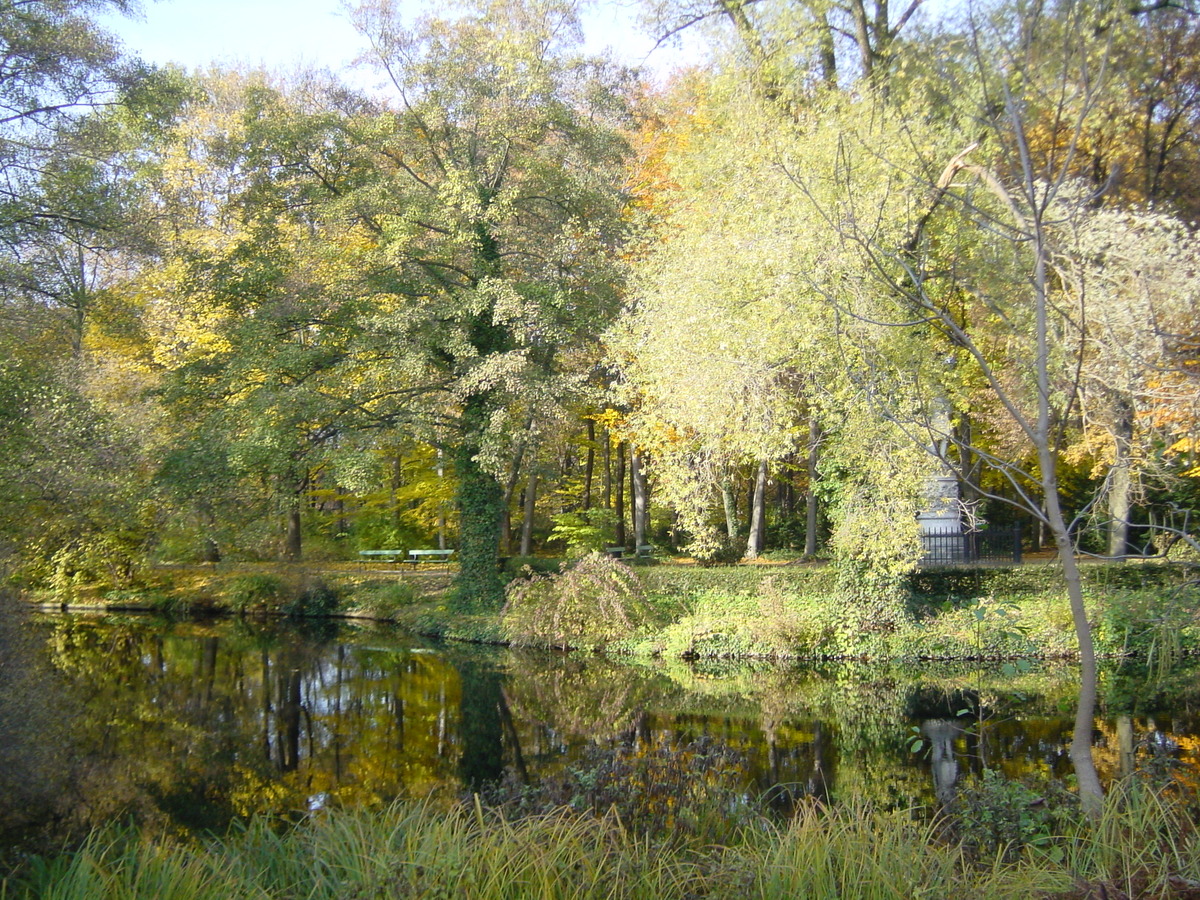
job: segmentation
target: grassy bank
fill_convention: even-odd
[[[594,571],[546,578],[514,602],[504,623],[508,638],[518,644],[581,647],[616,653],[690,658],[869,659],[1015,659],[1023,657],[1065,657],[1074,654],[1075,639],[1068,603],[1058,570],[1050,566],[920,572],[906,578],[887,597],[848,590],[832,567],[746,566],[710,569],[667,565],[638,569],[617,586],[618,577]],[[1085,590],[1099,652],[1108,655],[1140,655],[1165,662],[1200,649],[1200,620],[1191,569],[1177,565],[1096,566],[1084,568]]]
[[[61,900],[239,898],[461,897],[466,898],[729,898],[969,898],[984,900],[1043,898],[1194,898],[1200,895],[1200,844],[1197,840],[1194,803],[1168,799],[1136,782],[1111,795],[1102,820],[1092,825],[1070,816],[1058,818],[1057,829],[972,842],[946,821],[928,821],[907,811],[886,811],[853,804],[830,810],[808,804],[784,820],[754,813],[738,817],[709,815],[714,801],[730,799],[719,792],[698,810],[681,806],[671,813],[683,826],[633,828],[618,805],[602,810],[565,807],[523,813],[473,800],[446,808],[430,803],[403,803],[378,811],[326,811],[294,827],[257,819],[219,839],[186,839],[111,828],[94,833],[78,851],[29,860],[3,883],[0,898]]]
[[[80,588],[68,597],[31,593],[34,601],[76,608],[132,609],[179,614],[214,613],[246,615],[347,616],[393,621],[424,635],[454,639],[595,650],[613,654],[686,658],[824,658],[961,659],[1071,656],[1076,642],[1059,573],[1052,565],[918,572],[892,588],[886,602],[847,591],[832,566],[750,565],[710,568],[672,564],[626,567],[606,560],[559,576],[556,561],[543,561],[537,574],[516,561],[510,565],[510,606],[506,613],[460,614],[444,601],[453,575],[446,569],[385,571],[352,564],[320,566],[239,565],[158,568],[136,589],[102,591]],[[1106,655],[1138,655],[1164,663],[1200,648],[1197,590],[1189,567],[1163,564],[1085,566],[1085,590],[1099,652]]]

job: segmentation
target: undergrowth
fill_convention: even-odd
[[[907,898],[971,898],[975,900],[1071,900],[1084,897],[1189,898],[1200,878],[1194,799],[1171,798],[1134,780],[1112,791],[1099,822],[1065,816],[1021,843],[971,843],[948,837],[944,820],[852,801],[833,808],[804,802],[783,820],[749,809],[745,798],[736,799],[742,818],[726,813],[729,793],[721,790],[683,791],[674,805],[654,799],[636,808],[636,792],[614,788],[664,771],[653,746],[643,756],[616,760],[608,775],[592,771],[590,784],[576,782],[560,804],[541,802],[521,810],[519,794],[487,799],[475,796],[456,804],[404,801],[380,810],[326,810],[291,826],[263,817],[232,829],[221,839],[193,840],[111,826],[96,831],[75,851],[31,860],[0,883],[4,900],[134,900],[193,900],[198,897],[331,899],[356,897],[497,898],[723,898],[877,900]],[[718,783],[733,758],[716,756],[704,764]],[[685,816],[691,816],[687,827],[662,827]],[[1018,806],[1037,799],[1011,794]]]

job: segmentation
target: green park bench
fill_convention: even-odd
[[[447,562],[455,551],[452,549],[417,549],[408,551],[408,557],[405,561],[416,565],[424,561],[436,562],[440,561]]]
[[[399,561],[406,553],[406,551],[400,550],[367,550],[359,551],[359,555],[364,562],[376,561],[391,562]]]
[[[393,550],[385,549],[381,550],[367,550],[359,551],[360,557],[365,561],[377,560],[387,562],[400,562],[412,564],[414,568],[424,561],[448,561],[455,551],[451,549],[418,549],[405,551],[397,549]]]
[[[651,557],[655,554],[656,549],[653,545],[647,544],[642,544],[637,547],[633,555],[638,558],[646,558]],[[620,546],[604,547],[604,554],[615,559],[622,559],[626,554],[626,548]]]

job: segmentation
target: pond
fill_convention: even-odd
[[[785,804],[805,795],[835,801],[855,794],[889,805],[930,807],[949,800],[964,778],[989,766],[1012,777],[1067,778],[1076,676],[1066,663],[1017,673],[982,664],[909,669],[866,664],[811,667],[647,661],[624,664],[593,656],[528,653],[421,641],[387,627],[338,623],[294,624],[237,620],[175,621],[136,617],[53,616],[34,622],[19,673],[0,667],[0,724],[6,739],[0,758],[0,827],[18,827],[42,814],[87,824],[126,814],[176,830],[221,828],[233,818],[261,811],[296,813],[333,805],[379,805],[396,797],[481,788],[496,779],[538,779],[578,763],[588,752],[621,746],[686,745],[704,738],[736,753],[748,793]],[[1097,762],[1107,780],[1129,771],[1139,760],[1200,767],[1200,697],[1193,672],[1149,684],[1138,672],[1108,671],[1104,679],[1104,708],[1096,723]]]

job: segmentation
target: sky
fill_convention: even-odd
[[[128,51],[152,63],[176,62],[192,70],[212,64],[244,63],[286,70],[305,64],[341,70],[361,51],[361,42],[341,8],[340,0],[150,0],[136,19],[106,14],[99,21],[122,39]],[[682,48],[653,48],[653,42],[638,32],[632,0],[601,0],[584,17],[588,49],[594,53],[609,47],[617,59],[628,64],[644,65],[661,79],[679,66],[698,59],[702,51],[696,39]],[[422,6],[412,5],[414,15]]]

